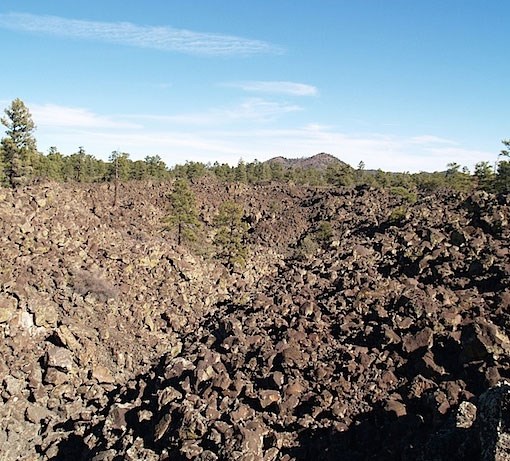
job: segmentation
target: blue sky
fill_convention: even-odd
[[[37,129],[38,148],[45,153],[51,145],[68,155],[80,147],[105,160],[113,150],[128,152],[134,160],[158,154],[170,165],[188,160],[236,163],[241,159],[262,161],[275,156],[302,157],[326,151],[355,166],[362,160],[367,167],[396,171],[442,170],[449,161],[472,167],[478,160],[496,161],[502,138],[510,138],[510,37],[508,33],[510,2],[503,0],[242,0],[145,0],[90,0],[86,2],[23,0],[2,0],[0,7],[0,39],[3,65],[0,74],[0,104],[3,109],[19,96],[31,110]]]

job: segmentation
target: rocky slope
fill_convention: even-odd
[[[177,248],[173,234],[162,227],[170,185],[132,183],[121,186],[119,207],[111,208],[113,192],[107,186],[42,185],[20,191],[0,190],[0,352],[1,356],[0,459],[166,460],[171,459],[230,460],[482,459],[504,459],[509,398],[504,378],[510,378],[510,316],[509,198],[478,193],[468,196],[445,194],[423,197],[411,206],[401,197],[371,189],[318,189],[276,185],[256,186],[197,184],[195,190],[206,232],[199,249]],[[211,223],[220,203],[230,197],[244,204],[252,256],[246,268],[231,275],[213,255]],[[327,237],[320,233],[322,223],[329,223]]]

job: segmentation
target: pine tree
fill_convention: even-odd
[[[196,200],[187,180],[180,178],[175,181],[173,192],[168,197],[170,201],[170,213],[164,220],[167,229],[173,229],[177,228],[177,233],[178,245],[181,245],[183,241],[192,242],[197,239],[200,229],[200,222],[198,218],[198,213],[196,207]]]
[[[1,140],[1,144],[3,153],[3,160],[5,164],[5,175],[9,184],[14,187],[25,184],[29,181],[33,174],[33,164],[34,160],[38,155],[36,147],[36,141],[33,134],[35,130],[35,125],[32,119],[30,112],[23,102],[19,98],[14,100],[8,108],[4,110],[6,117],[1,119],[1,122],[6,128],[5,132],[6,136]]]
[[[246,183],[248,182],[247,169],[246,164],[242,159],[240,160],[239,160],[238,164],[235,170],[235,179],[237,182]]]
[[[159,179],[163,179],[168,173],[166,166],[163,160],[157,155],[152,156],[146,156],[144,160],[146,167],[146,171],[148,175],[154,178]]]
[[[214,242],[218,247],[218,256],[224,260],[232,272],[236,266],[245,266],[248,254],[247,241],[248,224],[242,220],[244,212],[242,206],[232,201],[226,201],[220,206],[218,214],[215,219],[215,224],[218,230],[215,237]]]
[[[495,175],[492,166],[487,161],[478,162],[475,166],[474,175],[477,181],[477,187],[487,191],[491,191],[493,186]]]

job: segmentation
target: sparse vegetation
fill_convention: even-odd
[[[328,221],[321,221],[318,225],[316,231],[314,232],[314,236],[315,240],[321,244],[326,246],[330,244],[333,238],[334,232],[331,223]]]
[[[405,201],[411,204],[414,204],[417,200],[417,194],[413,191],[408,189],[401,186],[395,186],[390,189],[391,194],[402,197]]]
[[[215,218],[216,233],[214,238],[214,242],[218,249],[218,257],[224,261],[228,268],[232,271],[237,267],[243,267],[246,263],[246,258],[248,257],[247,234],[249,227],[247,223],[243,221],[243,207],[238,203],[231,201],[227,201],[222,203]]]
[[[406,206],[400,206],[394,209],[393,209],[388,218],[388,222],[390,225],[399,226],[403,224],[407,218],[407,216],[408,210]]]
[[[451,189],[465,192],[475,188],[497,193],[510,191],[510,140],[502,140],[505,148],[501,150],[494,170],[486,160],[477,164],[473,174],[457,163],[449,163],[444,172],[392,173],[381,171],[367,170],[364,162],[360,161],[356,169],[327,154],[321,153],[307,159],[288,159],[278,157],[265,162],[246,162],[241,159],[236,166],[216,162],[212,164],[190,161],[168,168],[158,155],[146,156],[144,160],[131,160],[128,153],[114,151],[107,163],[86,152],[83,146],[75,153],[63,156],[55,146],[50,148],[47,155],[37,152],[34,134],[35,127],[28,109],[21,100],[17,99],[5,110],[6,116],[1,122],[8,128],[0,146],[0,183],[14,187],[27,184],[37,178],[63,182],[73,181],[86,183],[108,181],[151,180],[182,179],[196,181],[205,177],[210,177],[222,182],[236,182],[250,184],[261,184],[269,182],[290,182],[297,185],[349,187],[360,185],[378,188],[390,187],[393,193],[402,197],[409,203],[413,203],[417,193],[429,193],[442,189]]]
[[[170,209],[169,214],[164,221],[167,229],[177,229],[177,242],[179,246],[184,241],[189,243],[197,241],[200,230],[200,223],[196,206],[196,200],[187,180],[183,178],[175,180],[173,192],[168,196]]]
[[[311,236],[307,235],[300,240],[296,248],[295,255],[297,259],[305,259],[311,257],[316,253],[319,248],[318,244]]]
[[[37,154],[36,141],[34,136],[35,126],[30,111],[20,99],[15,99],[8,108],[5,109],[5,117],[1,118],[1,122],[6,128],[6,135],[1,142],[1,151],[3,159],[0,163],[0,166],[3,170],[0,175],[3,179],[3,181],[14,187],[27,184],[33,176],[35,158]]]

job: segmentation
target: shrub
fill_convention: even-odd
[[[411,191],[401,186],[395,186],[390,189],[390,193],[397,196],[401,197],[406,201],[411,204],[414,204],[417,200],[417,194],[413,191]]]
[[[388,219],[388,224],[398,226],[403,224],[407,218],[407,208],[403,206],[398,207],[391,211],[391,213]]]
[[[84,297],[88,295],[93,295],[99,302],[105,302],[110,299],[114,299],[117,297],[118,293],[111,283],[106,280],[105,279],[86,270],[78,272],[75,276],[73,282],[73,287],[76,293],[77,293]]]

